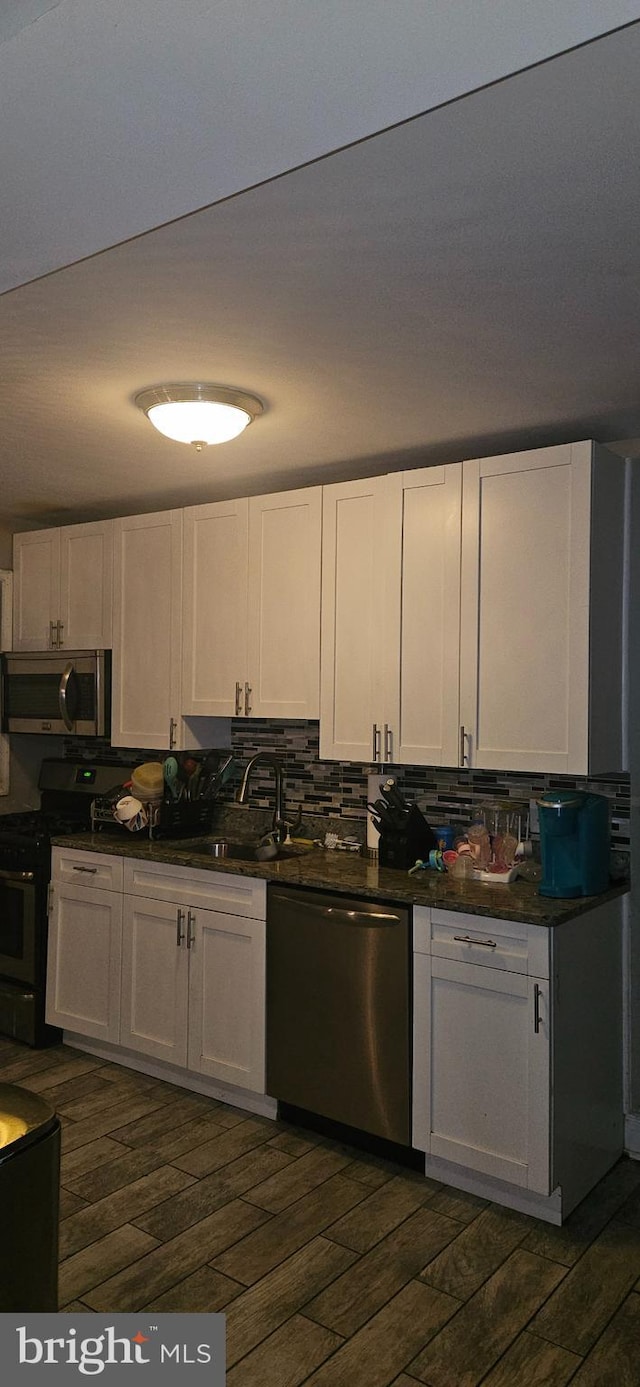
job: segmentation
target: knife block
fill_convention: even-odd
[[[418,859],[426,860],[430,850],[438,848],[438,840],[419,809],[413,804],[404,829],[397,831],[383,831],[380,835],[378,854],[379,866],[391,867],[406,871],[413,866]]]

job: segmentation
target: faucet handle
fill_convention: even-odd
[[[294,821],[290,821],[285,818],[282,821],[288,836],[298,832],[302,826],[303,818],[303,811],[302,804],[299,805]]]

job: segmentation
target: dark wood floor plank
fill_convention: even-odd
[[[362,1253],[366,1252],[419,1208],[432,1198],[432,1189],[410,1181],[401,1176],[394,1176],[368,1196],[362,1203],[327,1230],[327,1236]]]
[[[583,1361],[579,1356],[541,1339],[526,1330],[515,1341],[484,1380],[481,1387],[517,1387],[518,1383],[525,1387],[565,1387],[570,1381],[574,1381],[574,1373]]]
[[[153,1097],[149,1098],[144,1095],[134,1095],[124,1103],[116,1104],[91,1117],[76,1123],[71,1128],[62,1130],[62,1153],[74,1150],[79,1146],[87,1144],[100,1136],[111,1135],[117,1140],[116,1131],[122,1127],[122,1120],[131,1121],[144,1117],[155,1111],[166,1107],[165,1097]]]
[[[640,1243],[635,1229],[622,1224],[610,1224],[587,1250],[533,1321],[531,1327],[534,1332],[578,1354],[586,1354],[593,1345],[620,1303],[628,1294],[640,1272]]]
[[[206,1263],[212,1261],[218,1253],[243,1238],[268,1217],[262,1210],[236,1199],[167,1243],[157,1246],[154,1239],[136,1229],[140,1238],[147,1238],[154,1248],[133,1267],[107,1279],[103,1277],[103,1283],[83,1296],[93,1309],[110,1312],[138,1310]]]
[[[169,1132],[142,1148],[132,1149],[113,1142],[119,1153],[117,1157],[89,1175],[72,1176],[64,1181],[70,1189],[91,1201],[104,1197],[118,1188],[164,1164],[174,1163],[175,1158],[211,1137],[212,1131],[221,1134],[221,1130],[213,1118],[205,1117],[183,1125],[177,1132]],[[81,1155],[79,1151],[72,1153],[72,1157]],[[64,1168],[66,1158],[62,1162]]]
[[[343,1342],[340,1337],[297,1314],[291,1318],[230,1371],[226,1379],[226,1387],[254,1387],[262,1382],[270,1387],[299,1387],[317,1367],[327,1359]]]
[[[199,1177],[212,1173],[247,1151],[265,1143],[267,1139],[264,1125],[254,1118],[245,1118],[242,1122],[225,1131],[181,1156],[175,1158],[174,1163],[184,1170]]]
[[[409,1372],[433,1387],[475,1387],[511,1344],[537,1309],[549,1296],[566,1272],[561,1266],[518,1248],[461,1309],[452,1321],[437,1335],[416,1360],[407,1365]]]
[[[174,1313],[184,1312],[189,1313],[218,1311],[229,1305],[245,1288],[220,1274],[205,1265],[141,1308],[146,1311],[155,1310]]]
[[[393,1172],[380,1165],[375,1165],[372,1160],[356,1158],[351,1160],[345,1168],[343,1173],[350,1179],[359,1180],[373,1190],[379,1188],[393,1178]]]
[[[61,1221],[70,1217],[88,1206],[87,1201],[67,1190],[61,1186],[60,1191],[59,1217]]]
[[[559,1262],[567,1266],[573,1266],[633,1192],[640,1184],[640,1164],[625,1157],[602,1179],[590,1195],[578,1206],[560,1228],[536,1220],[524,1244],[526,1249]]]
[[[577,1387],[637,1387],[640,1382],[640,1296],[633,1292],[623,1303],[589,1354],[572,1382]]]
[[[250,1352],[350,1265],[355,1260],[356,1254],[319,1236],[311,1241],[236,1299],[227,1311],[227,1363],[229,1367]]]
[[[154,1238],[127,1224],[61,1263],[59,1277],[59,1303],[64,1304],[81,1296],[88,1305],[87,1292],[104,1280],[148,1254],[156,1245]]]
[[[319,1144],[319,1139],[312,1134],[302,1133],[286,1128],[281,1130],[269,1140],[269,1145],[296,1158],[304,1155]]]
[[[67,1257],[125,1223],[137,1222],[138,1217],[194,1182],[194,1178],[170,1166],[164,1166],[98,1201],[87,1205],[81,1210],[64,1219],[60,1225],[60,1257]]]
[[[217,1126],[222,1129],[220,1118],[220,1105],[209,1099],[200,1095],[188,1095],[183,1091],[178,1095],[167,1098],[165,1094],[146,1091],[143,1098],[157,1098],[163,1100],[148,1114],[118,1127],[114,1133],[117,1140],[132,1148],[140,1147],[169,1132],[180,1128],[183,1123],[207,1116],[215,1118]]]
[[[430,1203],[432,1208],[436,1211],[465,1224],[471,1222],[488,1204],[487,1200],[471,1193],[451,1187],[443,1186],[440,1191],[436,1193]]]
[[[113,1083],[106,1083],[97,1077],[90,1076],[59,1086],[48,1095],[54,1103],[58,1114],[75,1122],[80,1122],[117,1105],[121,1106],[132,1098],[132,1090]],[[84,1092],[79,1091],[81,1084],[85,1084]],[[93,1080],[92,1087],[85,1086]]]
[[[459,1224],[427,1208],[418,1210],[370,1251],[305,1307],[306,1315],[345,1337],[353,1334],[430,1261],[460,1230]]]
[[[108,1137],[102,1137],[61,1156],[61,1182],[87,1200],[91,1199],[96,1187],[94,1181],[102,1178],[103,1169],[107,1167],[110,1161],[127,1154],[128,1149]],[[85,1188],[81,1191],[75,1189],[73,1181],[85,1178]]]
[[[250,1235],[215,1261],[216,1269],[249,1286],[262,1278],[277,1265],[321,1232],[339,1216],[363,1198],[365,1193],[365,1187],[338,1174],[280,1214],[272,1216],[267,1224]]]
[[[24,1077],[21,1081],[21,1086],[27,1088],[31,1091],[47,1096],[47,1090],[80,1075],[98,1070],[102,1067],[103,1061],[95,1057],[83,1056],[78,1053],[58,1064],[44,1068],[38,1072]]]
[[[307,1387],[386,1387],[413,1358],[418,1350],[458,1310],[459,1302],[418,1281],[411,1281],[352,1338],[307,1380]]]
[[[247,1196],[252,1202],[272,1213],[278,1213],[343,1169],[349,1162],[349,1157],[324,1147],[317,1147],[297,1160],[288,1163],[284,1170],[269,1177],[260,1184],[256,1184]]]
[[[162,1206],[135,1220],[136,1224],[162,1241],[167,1241],[237,1196],[244,1195],[268,1176],[290,1164],[292,1159],[281,1152],[262,1146],[247,1153],[216,1172],[199,1180],[183,1172],[185,1179],[193,1182],[185,1191],[166,1201]]]
[[[531,1218],[505,1208],[490,1205],[451,1242],[424,1270],[421,1277],[434,1287],[466,1301],[525,1238],[531,1226]]]

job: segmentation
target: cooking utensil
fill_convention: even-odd
[[[180,772],[178,762],[175,756],[170,756],[164,759],[163,768],[164,781],[172,798],[176,801],[180,796],[181,789],[180,782]]]

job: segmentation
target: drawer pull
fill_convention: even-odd
[[[497,948],[497,942],[489,939],[487,940],[480,939],[469,936],[462,936],[454,935],[453,937],[456,942],[463,942],[489,948]]]
[[[73,864],[72,869],[73,871],[82,873],[96,875],[98,870],[96,866],[90,867],[86,866],[82,866]]]

